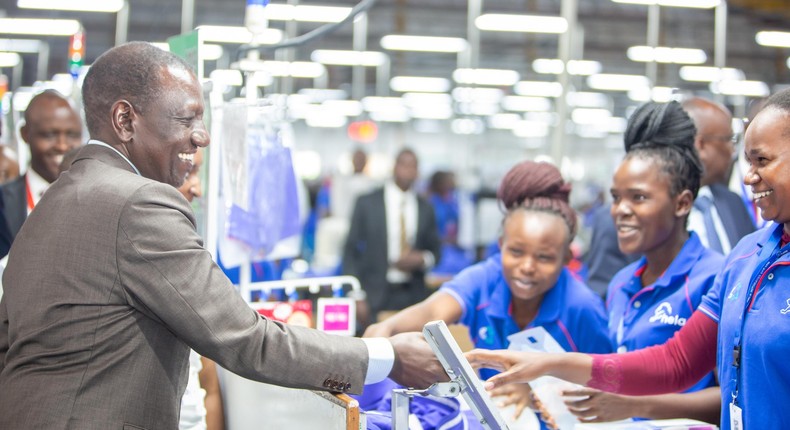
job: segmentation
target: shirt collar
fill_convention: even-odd
[[[678,254],[670,264],[668,268],[661,275],[651,286],[655,288],[668,287],[671,283],[673,278],[687,275],[693,268],[706,249],[701,243],[698,235],[692,231]],[[637,266],[638,267],[633,276],[635,278],[640,277],[647,263],[646,258],[643,256]],[[624,288],[629,286],[636,285],[636,290],[641,289],[642,285],[641,282],[628,283]]]
[[[26,174],[27,185],[30,189],[30,193],[35,203],[37,203],[41,197],[51,184],[47,181],[41,176],[31,167],[28,170]]]
[[[405,191],[401,190],[395,183],[394,181],[390,180],[385,183],[385,192],[392,197],[395,197],[399,199],[406,199],[410,198],[414,196],[414,192],[410,189]]]
[[[123,154],[115,148],[108,144],[98,140],[92,139],[86,144],[91,145],[91,144],[106,147],[114,151],[119,155],[133,168],[137,175],[142,176],[140,172],[134,164]]]

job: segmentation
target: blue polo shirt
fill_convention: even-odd
[[[463,313],[459,323],[468,326],[475,347],[486,349],[505,349],[510,345],[506,337],[521,331],[511,315],[511,292],[502,274],[501,255],[497,253],[486,260],[471,266],[443,285],[440,290],[454,297],[462,307]],[[557,282],[545,295],[537,315],[528,328],[542,326],[565,350],[592,353],[609,353],[611,349],[606,328],[606,317],[601,299],[585,285],[575,277],[564,267]],[[481,369],[481,377],[487,379],[498,372],[488,369]]]
[[[741,346],[739,387],[736,401],[742,412],[745,429],[784,429],[790,422],[790,317],[790,245],[779,248],[783,225],[772,224],[743,238],[731,252],[726,261],[723,272],[717,277],[714,285],[698,309],[719,323],[717,361],[722,394],[722,408],[721,429],[726,430],[730,428],[730,407],[737,373],[733,363],[733,350],[738,335],[743,339]],[[747,310],[747,298],[753,297]]]
[[[643,286],[640,276],[645,270],[647,262],[645,257],[625,267],[616,274],[609,285],[606,305],[609,317],[608,330],[613,349],[619,352],[633,351],[665,343],[678,330],[683,326],[712,286],[716,274],[721,270],[724,260],[722,255],[703,246],[696,233],[692,232],[679,253],[666,270],[652,285]],[[715,380],[711,372],[687,391],[695,391],[715,385]]]

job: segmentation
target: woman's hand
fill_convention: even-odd
[[[542,364],[546,362],[552,354],[520,352],[505,350],[491,350],[475,349],[464,355],[474,368],[487,368],[497,370],[501,372],[486,381],[485,388],[490,391],[512,383],[525,383],[544,375]]]
[[[565,403],[571,413],[575,415],[583,422],[607,422],[621,420],[635,416],[639,416],[638,405],[638,399],[630,396],[625,396],[604,392],[590,388],[582,388],[573,390],[567,390],[563,392],[563,396],[570,397],[578,397],[581,399],[566,399]]]
[[[498,407],[503,408],[512,405],[515,407],[514,420],[518,419],[521,415],[524,409],[528,407],[535,410],[531,388],[528,384],[511,384],[491,390],[489,393],[498,403]]]

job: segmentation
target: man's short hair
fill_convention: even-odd
[[[109,117],[111,107],[116,101],[124,99],[130,102],[138,112],[144,113],[149,103],[157,97],[161,96],[161,76],[160,72],[163,68],[172,66],[192,70],[190,66],[180,58],[149,43],[143,42],[131,42],[112,49],[99,56],[90,68],[84,80],[82,92],[88,130],[92,136],[97,135]]]

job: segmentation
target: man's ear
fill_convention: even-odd
[[[25,123],[20,129],[20,135],[25,142],[29,144],[30,141],[29,136],[30,130],[28,125],[26,121]]]
[[[687,216],[690,212],[694,202],[694,198],[690,190],[683,190],[675,199],[675,215],[678,217],[682,217]]]
[[[119,100],[112,105],[111,114],[111,122],[113,130],[121,143],[129,143],[133,140],[134,130],[133,120],[136,118],[136,114],[131,103],[125,100]]]

